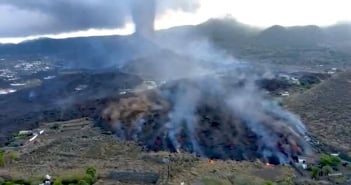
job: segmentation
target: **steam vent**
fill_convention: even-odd
[[[308,145],[305,140],[305,127],[294,115],[284,110],[272,101],[267,99],[263,93],[247,84],[240,83],[236,84],[226,84],[220,80],[212,78],[203,78],[194,80],[179,80],[165,85],[156,90],[150,90],[122,99],[118,102],[111,103],[103,112],[103,117],[119,138],[138,142],[146,149],[152,151],[158,151],[162,150],[174,152],[187,152],[206,157],[216,159],[251,160],[260,160],[274,164],[289,163],[294,157],[308,152]]]

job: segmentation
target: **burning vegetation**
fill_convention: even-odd
[[[147,91],[111,104],[103,111],[103,116],[120,139],[133,140],[143,145],[145,149],[154,151],[167,150],[174,152],[188,152],[215,159],[254,160],[259,159],[270,164],[290,163],[296,156],[310,152],[305,139],[305,129],[303,124],[292,114],[284,110],[268,98],[250,82],[246,84],[237,84],[237,86],[229,86],[219,79],[205,77],[191,80],[181,80],[169,83],[157,90]]]
[[[158,57],[162,60],[150,59],[154,63],[141,68],[142,74],[152,74],[153,78],[159,80],[176,80],[166,84],[158,89],[146,91],[110,104],[103,112],[103,117],[119,138],[127,140],[133,140],[141,144],[145,149],[154,151],[167,150],[174,152],[188,152],[214,159],[256,160],[260,159],[271,164],[288,163],[298,155],[308,152],[308,147],[305,141],[305,127],[295,116],[283,110],[280,106],[273,102],[256,86],[253,74],[243,72],[227,82],[214,76],[213,67],[222,64],[221,62],[210,65],[212,61],[225,61],[233,59],[202,42],[195,42],[197,50],[190,52],[181,50],[176,46],[165,46],[163,41],[157,42],[153,36],[153,29],[156,1],[150,0],[149,6],[141,6],[144,11],[133,9],[133,19],[136,26],[136,35],[151,41],[158,47],[172,51],[167,57]],[[170,65],[165,65],[165,61],[172,61],[181,62],[180,67],[174,68],[174,62]],[[182,44],[182,48],[194,48],[191,43],[186,45]],[[183,43],[189,43],[186,38]],[[137,60],[132,65],[141,62]],[[132,67],[126,69],[135,69]]]

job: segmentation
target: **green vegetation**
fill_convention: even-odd
[[[30,181],[25,180],[21,179],[17,180],[7,181],[0,181],[0,185],[31,185],[34,184]]]
[[[322,154],[320,158],[320,162],[319,165],[312,166],[310,169],[311,173],[311,178],[313,179],[317,179],[320,177],[322,177],[327,176],[333,172],[333,170],[338,170],[340,166],[341,162],[341,159],[338,157],[330,155],[324,154]]]
[[[89,167],[88,169],[87,167],[86,174],[94,178],[98,177],[97,176],[97,174],[96,169],[95,169],[91,167]]]
[[[320,159],[320,163],[323,167],[326,166],[333,166],[335,167],[341,164],[341,161],[339,157],[337,157],[325,154],[322,154],[321,158]]]
[[[322,172],[324,176],[326,176],[330,174],[333,170],[330,166],[323,166],[322,168]]]
[[[15,152],[11,152],[9,155],[10,160],[13,161],[19,160],[18,159],[19,157],[18,156]]]
[[[76,184],[81,185],[86,184],[90,185],[95,183],[97,179],[97,173],[95,168],[89,167],[86,171],[84,176],[75,176],[67,178],[60,179],[60,182],[64,185],[72,184]]]
[[[96,182],[97,178],[97,174],[96,169],[95,169],[91,167],[90,167],[86,170],[86,174],[83,180],[89,184],[92,184]]]
[[[97,179],[97,176],[96,169],[89,167],[84,175],[80,176],[76,176],[64,178],[55,178],[53,182],[53,185],[91,185],[95,183]],[[1,181],[0,179],[0,185],[33,185],[38,183],[31,182],[33,181],[20,179],[18,180],[6,181]]]
[[[317,179],[319,175],[320,171],[320,169],[316,167],[312,167],[311,176],[312,179]]]
[[[60,178],[56,178],[54,181],[53,185],[64,185],[62,183],[62,179]]]
[[[6,164],[11,163],[14,161],[16,161],[18,158],[17,154],[14,152],[7,152],[3,150],[0,150],[0,167],[4,167]]]
[[[97,173],[95,168],[89,167],[86,171],[84,176],[74,176],[66,178],[62,178],[55,179],[54,184],[57,185],[91,185],[95,183],[97,179]]]
[[[0,167],[3,167],[5,164],[5,151],[1,150],[0,151]]]
[[[271,181],[267,181],[263,184],[266,185],[274,185],[277,184]]]
[[[82,180],[81,179],[78,183],[78,185],[89,185],[86,181]]]

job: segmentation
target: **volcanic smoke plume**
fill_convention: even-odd
[[[133,140],[143,145],[146,149],[155,151],[162,150],[177,152],[184,151],[211,158],[243,160],[253,160],[258,159],[275,164],[287,163],[295,156],[308,152],[308,146],[305,142],[304,137],[306,132],[302,123],[293,115],[285,111],[281,107],[264,97],[254,86],[247,84],[237,84],[232,87],[221,80],[211,77],[202,77],[204,78],[181,80],[169,83],[159,89],[142,93],[111,104],[103,113],[104,117],[119,137],[128,140]]]
[[[156,0],[133,0],[132,3],[132,15],[135,26],[135,34],[141,37],[147,38],[152,36],[154,31],[154,23],[156,11]]]

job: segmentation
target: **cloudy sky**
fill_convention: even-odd
[[[162,29],[182,25],[193,25],[203,22],[212,17],[221,17],[229,15],[235,18],[239,21],[256,26],[265,27],[277,24],[286,26],[315,24],[318,25],[328,25],[343,21],[351,21],[351,12],[350,14],[351,1],[347,0],[0,0],[0,42],[17,42],[27,39],[35,38],[39,36],[44,36],[56,38],[62,38],[80,36],[121,34],[128,34],[133,33],[132,14],[131,2],[146,1],[156,1],[157,5],[157,19],[155,23],[156,29]]]

